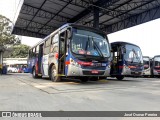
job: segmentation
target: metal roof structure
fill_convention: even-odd
[[[108,33],[111,33],[127,28],[159,18],[160,18],[160,0],[24,0],[23,4],[22,5],[17,19],[14,26],[13,31],[12,33],[15,34],[34,37],[41,37],[41,38],[46,36],[61,26],[66,23],[75,23],[92,27],[96,27]]]

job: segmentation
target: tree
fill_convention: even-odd
[[[0,16],[0,48],[3,49],[1,48],[6,49],[7,49],[7,48],[15,45],[20,44],[20,42],[19,38],[12,34],[11,35],[12,27],[12,22],[7,18],[1,15]]]
[[[11,51],[10,55],[9,55],[5,57],[16,58],[26,58],[28,56],[28,52],[30,48],[29,46],[22,44],[14,46],[12,52]]]

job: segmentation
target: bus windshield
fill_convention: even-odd
[[[155,57],[154,60],[154,68],[156,69],[160,69],[160,57]]]
[[[148,69],[149,67],[149,61],[150,61],[149,57],[143,57],[144,69]]]
[[[106,39],[103,35],[93,32],[85,30],[77,29],[74,28],[73,31],[73,36],[71,42],[71,48],[73,53],[81,55],[99,57],[109,57],[110,55],[109,49],[109,45]]]
[[[124,59],[129,62],[134,63],[143,63],[143,60],[141,51],[139,47],[133,45],[127,44],[125,45],[126,49],[126,54],[124,55]]]

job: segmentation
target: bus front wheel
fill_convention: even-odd
[[[57,75],[56,68],[54,64],[51,68],[50,73],[50,79],[54,82],[59,82],[61,80],[59,75],[58,77]]]
[[[37,76],[35,67],[33,68],[32,77],[34,78],[38,78],[38,74]]]
[[[117,76],[115,77],[119,80],[123,80],[124,76]]]

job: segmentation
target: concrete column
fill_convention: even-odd
[[[99,8],[95,7],[94,8],[94,16],[93,27],[99,29]]]
[[[0,51],[0,76],[2,74],[3,62],[3,53],[4,52]]]
[[[3,64],[3,53],[4,52],[0,51],[0,64]]]

